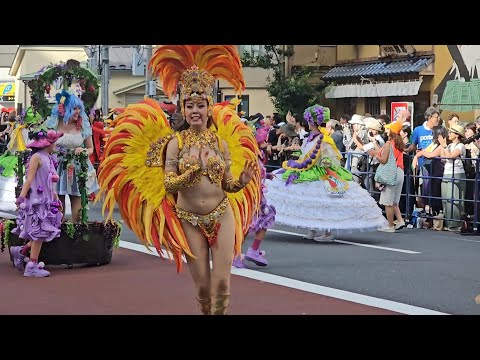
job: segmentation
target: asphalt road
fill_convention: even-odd
[[[268,233],[261,248],[267,251],[268,267],[260,268],[252,264],[249,268],[262,272],[314,284],[420,307],[450,314],[480,314],[480,306],[475,303],[474,299],[480,292],[480,271],[479,264],[480,236],[465,236],[448,232],[437,232],[429,230],[406,229],[394,234],[386,234],[377,232],[350,234],[337,239],[332,243],[318,243],[290,233],[304,234],[306,230],[277,226]],[[129,228],[123,226],[122,240],[134,243],[140,242]],[[89,220],[102,220],[99,204],[90,207]],[[246,240],[244,246],[244,252],[253,240],[250,235]],[[120,219],[117,212],[115,218]]]

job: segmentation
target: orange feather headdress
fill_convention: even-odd
[[[213,106],[213,91],[215,79],[223,79],[231,83],[237,93],[245,89],[245,85],[239,53],[235,45],[163,45],[156,50],[150,61],[149,66],[154,76],[159,77],[162,81],[164,93],[171,99],[177,92],[178,85],[180,85],[180,100],[182,113],[184,114],[184,101],[190,99],[208,99],[210,112]]]

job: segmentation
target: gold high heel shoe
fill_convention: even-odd
[[[211,314],[214,315],[226,315],[227,313],[227,309],[229,305],[229,302],[230,294],[226,294],[222,295],[216,295],[212,297],[212,305]]]
[[[198,298],[197,296],[197,300],[199,304],[199,306],[203,315],[211,315],[211,298]]]

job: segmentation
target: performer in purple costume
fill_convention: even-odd
[[[58,196],[54,189],[54,184],[59,180],[52,154],[55,148],[55,142],[64,134],[53,130],[41,129],[34,134],[35,141],[27,145],[33,152],[26,167],[26,179],[16,203],[18,207],[17,226],[11,232],[28,241],[27,245],[11,247],[10,249],[16,269],[23,271],[24,259],[30,249],[30,259],[25,267],[24,276],[31,277],[47,277],[51,273],[44,269],[44,262],[38,262],[39,256],[43,242],[48,242],[60,236],[60,229],[62,214]]]
[[[275,176],[271,173],[267,173],[263,162],[265,155],[262,149],[261,144],[266,141],[268,134],[268,128],[264,127],[256,130],[255,136],[260,149],[261,149],[261,157],[259,162],[260,166],[262,181],[262,194],[259,212],[250,225],[250,231],[255,232],[254,240],[251,247],[249,247],[246,254],[239,256],[233,260],[232,266],[239,268],[246,268],[245,260],[250,261],[259,266],[267,266],[268,262],[265,256],[265,251],[260,250],[260,245],[264,238],[267,230],[274,226],[276,210],[274,206],[268,204],[264,195],[267,191],[265,184],[265,179],[271,179]]]

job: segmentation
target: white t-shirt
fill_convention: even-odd
[[[465,171],[463,167],[463,163],[461,159],[455,158],[457,159],[446,159],[446,161],[444,167],[444,174],[448,174],[448,175],[465,173]],[[455,144],[452,143],[447,146],[447,148],[450,153],[454,151],[456,149],[461,151],[460,157],[463,158],[466,156],[466,151],[465,146],[463,143],[459,143]]]

